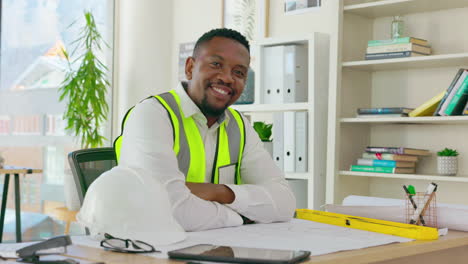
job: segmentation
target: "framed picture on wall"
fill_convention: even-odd
[[[321,7],[321,0],[284,0],[284,10],[285,14],[296,14],[303,13],[311,11],[316,10]]]
[[[267,25],[268,19],[267,13],[268,15],[269,0],[222,0],[222,17],[221,26],[227,28],[233,29],[238,31],[245,36],[250,43],[253,41],[257,41],[268,36],[268,29]],[[256,49],[251,47],[250,52],[250,66],[246,86],[241,96],[236,102],[236,104],[250,104],[254,103],[254,96],[255,74],[253,69],[256,68]]]
[[[256,40],[260,38],[264,38],[268,36],[268,32],[267,21],[268,21],[267,12],[269,0],[222,0],[222,19],[221,26],[224,27],[236,30],[243,34],[249,41]]]
[[[180,43],[179,47],[178,66],[178,81],[187,81],[185,74],[185,63],[188,57],[192,55],[194,49],[195,43],[196,42],[188,42],[186,43]]]

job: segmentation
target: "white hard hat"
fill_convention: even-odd
[[[145,242],[154,246],[171,244],[184,240],[186,236],[185,232],[181,226],[176,222],[173,216],[170,203],[167,192],[158,181],[150,176],[143,176],[128,168],[117,166],[101,175],[91,184],[86,193],[84,201],[80,211],[77,215],[77,221],[89,228],[92,235],[99,233],[107,233],[115,237],[124,239],[139,240]]]

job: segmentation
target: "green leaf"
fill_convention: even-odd
[[[254,122],[254,129],[257,133],[262,141],[271,141],[272,129],[273,124],[267,124],[263,122]]]
[[[97,55],[102,51],[102,43],[109,47],[104,41],[99,33],[92,12],[86,11],[84,15],[86,23],[76,40],[73,41],[74,48],[71,54],[75,58],[72,62],[70,56],[65,50],[64,53],[69,65],[69,70],[65,74],[65,79],[58,90],[60,102],[66,100],[67,104],[63,119],[67,121],[66,130],[81,140],[82,148],[97,147],[102,146],[105,139],[100,133],[100,126],[106,121],[109,107],[106,100],[106,94],[110,84],[107,78],[108,69],[99,59]],[[74,70],[71,65],[79,62],[79,67]],[[81,51],[81,54],[76,54],[77,51]]]
[[[437,153],[438,156],[457,156],[460,154],[454,149],[452,149],[446,148],[438,152]]]

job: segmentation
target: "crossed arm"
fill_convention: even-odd
[[[273,161],[262,145],[252,128],[246,126],[246,145],[241,170],[243,185],[200,183],[186,183],[184,175],[179,171],[177,161],[172,149],[172,127],[165,109],[157,103],[147,100],[135,107],[132,113],[129,117],[125,128],[119,165],[131,167],[139,173],[153,175],[164,187],[167,191],[172,205],[174,217],[185,230],[192,231],[242,225],[243,221],[240,214],[256,222],[266,223],[280,221],[287,221],[292,218],[295,206],[295,199],[281,171],[275,166]]]
[[[223,184],[201,183],[194,183],[186,182],[186,186],[188,187],[192,194],[204,200],[208,201],[217,202],[221,204],[228,204],[232,203],[235,199],[235,194],[230,188]]]

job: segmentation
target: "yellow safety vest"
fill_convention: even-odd
[[[196,182],[200,183],[205,182],[205,173],[206,169],[205,162],[205,151],[202,138],[193,118],[191,117],[185,117],[180,104],[180,98],[174,90],[159,95],[148,97],[157,99],[166,109],[170,117],[172,123],[174,144],[173,145],[173,150],[178,160],[178,166],[180,171],[184,173],[187,182]],[[228,108],[226,112],[230,119],[229,124],[223,123],[219,125],[215,161],[213,165],[212,178],[211,183],[219,183],[219,169],[228,166],[235,166],[235,175],[233,175],[235,184],[242,184],[240,172],[243,151],[245,143],[245,129],[243,120],[240,114],[232,108]],[[114,147],[118,161],[119,160],[124,128],[127,118],[134,108],[132,107],[126,114],[122,123],[122,133],[114,142]]]

